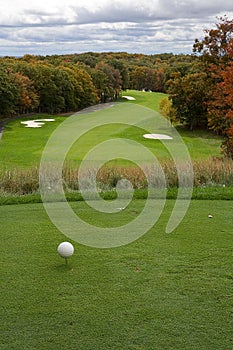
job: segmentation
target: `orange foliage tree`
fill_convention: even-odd
[[[233,158],[233,19],[229,19],[225,16],[219,19],[219,23],[216,24],[216,28],[208,30],[205,30],[205,36],[201,42],[197,38],[193,47],[193,52],[201,54],[201,59],[204,63],[207,71],[210,76],[209,90],[212,98],[207,101],[208,119],[208,124],[209,128],[220,134],[225,136],[225,140],[222,145],[224,154]]]
[[[219,81],[216,85],[215,89],[213,92],[213,99],[209,103],[208,113],[209,115],[209,127],[214,130],[224,135],[226,139],[223,143],[223,150],[224,154],[233,158],[233,61],[229,61],[228,65],[224,67],[223,66],[213,67],[214,75],[218,77]],[[233,58],[233,39],[229,44],[228,50],[227,51],[229,56]]]

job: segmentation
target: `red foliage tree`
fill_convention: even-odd
[[[215,77],[218,77],[219,81],[216,85],[216,87],[213,93],[213,98],[209,105],[209,127],[227,137],[223,144],[223,150],[226,155],[233,158],[233,61],[229,61],[228,65],[223,68],[223,66],[213,67]],[[233,58],[233,40],[231,40],[227,49],[229,56]]]
[[[220,134],[224,135],[226,138],[223,144],[223,152],[228,156],[233,157],[233,77],[233,19],[229,20],[226,16],[220,18],[214,29],[205,30],[205,37],[200,42],[197,38],[193,47],[193,52],[201,54],[201,59],[205,64],[207,72],[209,72],[211,78],[209,87],[212,97],[207,103],[208,117],[208,122],[209,128]]]

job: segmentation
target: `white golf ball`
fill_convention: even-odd
[[[59,255],[64,258],[67,258],[73,255],[74,251],[74,249],[73,245],[69,242],[63,242],[61,243],[60,243],[57,249]]]

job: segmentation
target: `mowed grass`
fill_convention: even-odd
[[[135,98],[136,99],[131,101],[124,98],[122,98],[122,101],[125,102],[127,101],[129,103],[135,103],[142,106],[149,108],[156,111],[159,111],[159,104],[161,100],[162,99],[167,96],[166,94],[162,93],[145,92],[133,90],[126,90],[128,91],[122,93],[122,96],[130,96]]]
[[[26,118],[11,121],[6,124],[2,139],[0,142],[0,150],[1,168],[7,168],[28,167],[38,165],[44,148],[48,139],[57,126],[64,121],[67,117],[61,116],[36,115],[27,119],[55,118],[55,122],[46,122],[42,128],[35,129],[33,128],[27,128],[20,123]],[[159,140],[151,140],[143,138],[143,133],[148,131],[142,129],[121,124],[113,124],[109,125],[104,125],[91,130],[78,140],[71,149],[67,156],[67,160],[76,164],[80,163],[87,152],[96,145],[108,139],[117,137],[130,139],[142,144],[149,149],[160,159],[166,159],[170,157],[168,150],[162,144]],[[207,131],[189,131],[178,127],[178,131],[182,137],[190,153],[192,159],[199,160],[221,155],[221,138]],[[117,103],[118,104],[112,108],[120,114],[130,113],[130,108],[125,108],[125,103],[129,105],[135,104],[155,111],[159,111],[159,101],[166,95],[159,93],[149,93],[134,91],[128,91],[124,94],[135,97],[136,101]],[[161,133],[155,117],[153,121],[149,129],[156,133]],[[91,117],[93,119],[93,113],[85,115],[87,126]],[[104,110],[103,113],[112,113],[111,108],[108,110]],[[83,118],[83,114],[76,117]],[[95,117],[98,118],[98,112]]]
[[[32,166],[39,164],[42,153],[47,141],[51,134],[60,123],[65,120],[66,117],[59,116],[43,115],[37,115],[27,118],[20,118],[16,120],[12,120],[5,125],[4,130],[2,137],[0,141],[0,152],[1,168],[8,168],[8,169],[20,167],[24,168]],[[40,128],[28,128],[21,124],[21,121],[33,120],[36,119],[55,119],[55,122],[47,122]]]
[[[149,232],[132,244],[113,249],[96,249],[83,246],[74,241],[75,253],[70,259],[67,267],[56,251],[59,242],[67,240],[50,222],[41,204],[1,206],[0,211],[2,245],[1,250],[1,332],[0,349],[5,350],[31,349],[44,350],[70,349],[87,350],[144,350],[183,349],[192,350],[221,349],[228,350],[232,349],[232,309],[233,303],[232,284],[233,280],[232,271],[232,201],[193,201],[185,218],[178,228],[171,234],[165,234],[165,227],[175,202],[170,200],[167,204],[158,223]],[[95,216],[83,202],[72,203],[72,207],[77,214],[92,224],[111,225],[116,226],[134,218],[142,209],[143,201],[137,200],[122,212],[112,215],[110,220],[105,214]],[[209,219],[207,214],[212,214],[213,218]]]
[[[208,158],[212,156],[221,156],[221,148],[222,138],[209,131],[201,130],[195,130],[191,131],[184,128],[185,127],[178,126],[176,128],[188,148],[191,158],[195,160],[199,160]],[[129,90],[123,95],[135,97],[135,101],[128,101],[128,103],[137,103],[137,104],[151,109],[157,112],[160,112],[159,104],[161,100],[166,96],[166,94],[160,93],[156,93],[144,92],[132,90]],[[151,148],[160,146],[160,142],[153,140],[146,140],[147,144]],[[162,157],[166,157],[164,152],[162,150]],[[161,152],[161,149],[158,150]]]

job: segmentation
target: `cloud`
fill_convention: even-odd
[[[210,0],[202,0],[202,2],[195,0],[153,0],[146,2],[142,0],[114,0],[110,2],[106,0],[85,0],[85,4],[81,0],[39,1],[12,0],[9,5],[0,4],[0,44],[4,55],[20,55],[25,53],[44,54],[92,51],[122,51],[148,53],[169,52],[180,53],[191,53],[192,45],[196,37],[203,36],[203,28],[212,28],[217,21],[216,16],[229,12],[230,18],[233,18],[233,9],[232,0],[222,2]]]

